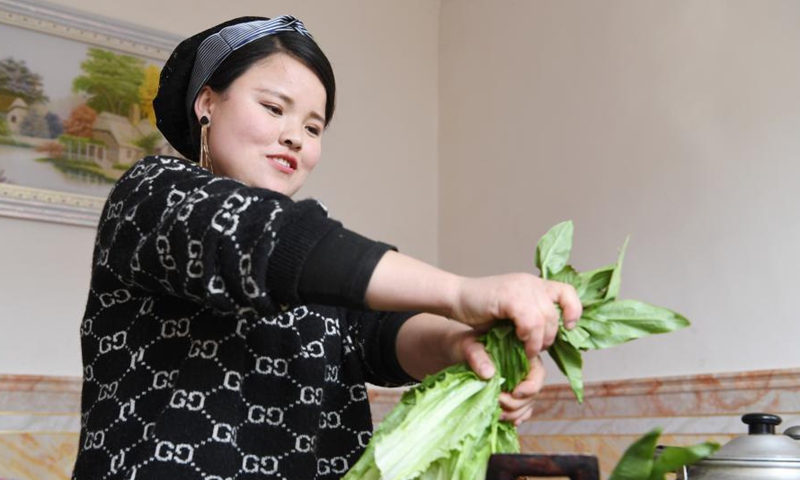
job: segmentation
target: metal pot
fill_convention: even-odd
[[[712,456],[677,472],[677,480],[800,480],[800,426],[791,427],[781,435],[775,435],[775,426],[781,423],[781,418],[776,415],[754,413],[743,415],[742,421],[749,425],[749,434],[734,439],[725,445]],[[490,459],[485,480],[513,480],[522,475],[536,477],[568,477],[572,480],[600,480],[597,457],[581,455],[494,454]]]
[[[781,423],[781,418],[776,415],[757,413],[743,415],[742,421],[749,426],[749,434],[735,438],[721,448],[713,455],[677,473],[677,480],[800,480],[800,440],[800,426],[787,429],[784,436],[775,434],[775,426]]]

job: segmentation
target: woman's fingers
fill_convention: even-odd
[[[557,303],[561,308],[564,320],[565,327],[569,329],[574,328],[582,314],[582,305],[579,297],[574,287],[568,284],[557,282],[548,282],[546,288],[552,302]]]
[[[554,341],[558,331],[560,314],[556,306],[552,301],[548,295],[541,295],[540,300],[545,323],[544,324],[542,350],[547,349]],[[538,350],[536,353],[538,356]]]
[[[528,304],[519,304],[512,307],[517,314],[509,317],[515,321],[518,336],[525,344],[526,352],[529,357],[533,357],[549,347],[554,342],[558,332],[560,318],[563,313],[565,327],[571,329],[575,326],[582,313],[582,305],[574,287],[568,284],[538,279],[539,283],[532,283],[530,297],[518,299]]]
[[[517,427],[524,422],[531,419],[533,415],[533,404],[526,404],[525,406],[517,410],[505,411],[502,412],[500,419],[507,422],[512,423]]]
[[[500,396],[500,404],[503,411],[501,419],[511,422],[517,425],[531,418],[536,396],[543,386],[546,372],[540,358],[536,357],[531,362],[531,368],[527,377],[521,382],[517,386],[511,394],[503,392]]]
[[[526,353],[529,358],[534,357],[552,344],[558,331],[559,319],[559,312],[547,293],[543,289],[533,293],[527,305],[521,305],[519,315],[511,317],[517,325],[517,335],[525,344]]]
[[[474,372],[482,379],[487,380],[494,376],[496,369],[484,345],[473,336],[464,339],[464,356],[467,363]]]

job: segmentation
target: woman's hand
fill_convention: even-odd
[[[432,374],[452,365],[466,362],[479,377],[485,380],[492,378],[497,372],[489,354],[479,339],[482,333],[461,323],[451,321],[441,316],[422,313],[411,318],[405,322],[398,333],[396,348],[399,362],[408,374],[420,380],[427,375]],[[545,375],[545,369],[538,355],[530,361],[531,368],[526,378],[519,383],[512,393],[501,393],[499,401],[503,411],[501,419],[518,425],[531,418],[536,395],[542,387]]]
[[[573,328],[582,313],[582,304],[573,286],[563,283],[544,280],[533,275],[520,273],[478,278],[465,278],[461,280],[451,314],[452,318],[481,330],[487,329],[496,319],[510,319],[515,323],[517,337],[525,343],[525,349],[529,358],[534,358],[554,342],[559,326],[559,312],[556,304],[561,308],[566,328]]]
[[[502,409],[501,420],[507,421],[517,426],[531,418],[536,396],[542,388],[546,372],[541,359],[537,356],[531,361],[529,374],[516,387],[512,393],[501,392],[500,397],[500,404]],[[477,339],[477,333],[470,334],[466,332],[460,335],[460,346],[464,359],[475,373],[483,379],[487,380],[495,374],[496,370],[490,358],[483,345]]]
[[[542,388],[546,374],[546,371],[540,357],[536,356],[530,363],[530,371],[526,378],[520,382],[511,394],[502,391],[500,398],[500,402],[503,412],[501,416],[501,420],[510,422],[517,426],[531,418],[533,414],[533,409],[536,397]]]

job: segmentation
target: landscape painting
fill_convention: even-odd
[[[28,193],[29,201],[38,205],[54,199],[59,211],[68,210],[70,196],[75,197],[75,207],[89,203],[96,210],[114,183],[131,165],[144,156],[154,154],[176,154],[157,129],[152,104],[157,91],[163,59],[133,54],[99,44],[94,44],[16,25],[0,23],[0,191],[15,208],[0,209],[0,213],[13,214],[19,211],[20,191]]]

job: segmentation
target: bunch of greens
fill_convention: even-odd
[[[520,449],[516,429],[512,424],[500,421],[501,408],[498,399],[501,391],[510,392],[528,373],[530,367],[522,344],[517,338],[511,325],[507,323],[493,328],[480,338],[496,366],[497,372],[489,381],[482,380],[465,364],[453,366],[426,378],[419,385],[405,392],[399,403],[381,422],[365,452],[343,480],[472,480],[484,477],[490,455],[494,453],[518,453]]]
[[[625,452],[610,476],[608,480],[664,480],[667,473],[676,471],[684,466],[688,466],[712,454],[720,447],[717,443],[707,442],[688,447],[666,447],[656,456],[657,441],[661,433],[661,429],[654,429],[633,443]]]
[[[490,330],[480,338],[496,367],[497,373],[488,381],[482,380],[465,364],[452,366],[426,378],[418,385],[404,393],[399,403],[381,422],[362,456],[342,480],[472,480],[484,477],[489,458],[493,453],[519,453],[520,449],[516,427],[500,420],[501,408],[498,401],[501,391],[511,392],[528,374],[530,367],[523,345],[516,336],[511,322],[503,322]],[[610,347],[648,334],[668,332],[689,325],[686,319],[668,310],[632,300],[617,300],[624,247],[616,264],[582,274],[567,264],[572,246],[573,227],[571,222],[562,222],[547,232],[537,244],[536,263],[543,278],[572,284],[577,290],[584,308],[578,327],[568,331],[561,325],[555,342],[548,351],[562,371],[566,374],[579,401],[583,401],[582,351]],[[626,480],[634,477],[620,477],[616,480]]]
[[[583,312],[577,326],[569,331],[561,323],[556,340],[547,351],[558,367],[567,377],[571,387],[579,402],[583,402],[582,351],[604,349],[648,335],[669,332],[688,326],[689,320],[670,310],[634,300],[619,300],[622,264],[628,240],[624,242],[616,263],[589,272],[579,272],[568,263],[572,245],[574,227],[570,220],[554,225],[537,243],[536,262],[542,278],[570,284],[576,289],[583,306]]]

